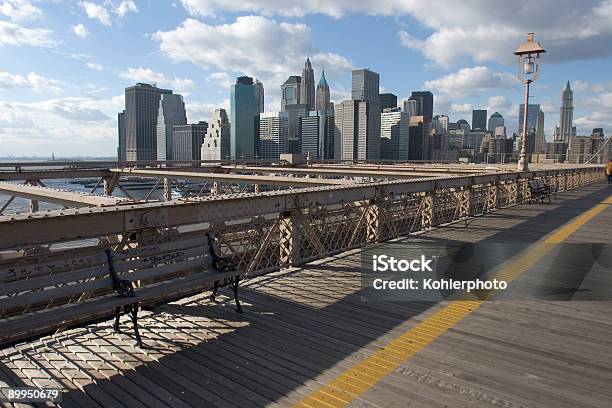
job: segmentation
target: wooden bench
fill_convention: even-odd
[[[119,319],[122,314],[130,315],[137,344],[142,347],[138,326],[138,311],[140,307],[161,304],[213,288],[213,301],[219,286],[232,286],[238,313],[242,310],[238,297],[238,287],[241,274],[229,259],[218,256],[217,241],[212,235],[199,231],[168,236],[149,244],[130,242],[123,248],[114,250],[109,246],[101,246],[65,249],[39,254],[33,254],[0,261],[0,346],[68,328],[106,319],[114,315],[114,330],[119,331]]]
[[[551,202],[551,198],[556,193],[541,179],[535,179],[528,182],[528,183],[531,194],[531,200],[534,201],[540,200],[543,204],[545,197]]]

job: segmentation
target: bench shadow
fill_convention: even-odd
[[[278,287],[278,295],[247,287],[239,289],[245,312],[241,314],[234,313],[232,302],[225,301],[217,305],[210,304],[204,295],[162,306],[153,314],[143,316],[141,335],[150,348],[140,351],[146,353],[156,349],[151,343],[156,331],[167,330],[183,340],[159,339],[178,349],[153,361],[148,361],[105,379],[97,379],[96,383],[66,393],[66,402],[81,401],[85,398],[103,407],[114,403],[134,406],[143,405],[198,406],[253,407],[286,402],[282,399],[307,383],[312,390],[318,386],[312,380],[331,369],[350,356],[355,362],[369,354],[380,338],[404,327],[406,321],[429,310],[436,303],[416,302],[409,303],[361,302],[360,289],[344,294],[343,279],[349,279],[359,270],[359,266],[339,267],[335,265],[319,264],[314,266],[305,265],[304,269],[330,274],[334,283],[322,282],[308,288],[308,283],[300,282],[301,270],[263,277],[262,286],[271,285]],[[576,191],[563,193],[565,198],[549,204],[536,204],[545,211],[527,218],[504,230],[496,232],[478,242],[533,243],[608,196],[607,189],[601,185],[590,185]],[[326,294],[342,296],[337,300],[323,307],[315,307],[306,302],[290,299],[305,292],[315,299]],[[524,218],[522,214],[503,215],[502,210],[491,214],[497,218]],[[457,224],[443,228],[471,229]],[[516,254],[525,247],[518,245],[510,252]],[[442,240],[418,236],[435,242]]]

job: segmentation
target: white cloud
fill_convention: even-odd
[[[160,50],[176,61],[187,61],[206,69],[214,68],[222,71],[250,75],[259,78],[264,84],[266,95],[278,95],[281,83],[290,75],[302,70],[306,56],[310,55],[316,70],[323,68],[329,73],[343,72],[352,65],[348,59],[337,54],[321,52],[312,45],[310,27],[301,23],[280,23],[262,16],[245,16],[237,18],[233,23],[211,25],[189,18],[172,31],[159,31],[152,36],[160,43]]]
[[[0,3],[0,12],[8,17],[13,21],[18,21],[31,20],[36,19],[42,17],[43,14],[41,9],[35,6],[28,0],[5,0]]]
[[[111,26],[113,22],[111,18],[112,13],[120,19],[124,18],[127,13],[132,12],[137,12],[139,11],[133,0],[121,0],[118,4],[108,1],[104,2],[102,5],[89,1],[82,1],[79,3],[89,18],[99,20],[104,25]]]
[[[111,26],[112,24],[109,13],[106,8],[99,5],[95,3],[87,1],[83,1],[79,3],[89,18],[99,20],[102,24],[107,26]]]
[[[509,88],[516,86],[518,82],[514,76],[507,73],[495,72],[484,66],[477,66],[470,68],[462,68],[455,72],[433,80],[425,82],[424,88],[453,97],[478,96],[479,94],[492,89]]]
[[[85,64],[89,69],[97,71],[101,71],[105,68],[101,65],[96,63],[89,62]]]
[[[228,90],[233,83],[232,77],[231,79],[230,75],[226,72],[215,72],[210,74],[207,78],[207,82],[208,82],[224,90]]]
[[[82,24],[80,24],[72,26],[73,31],[78,37],[82,38],[86,38],[89,34],[89,33],[86,27]]]
[[[193,80],[186,78],[179,78],[177,77],[171,78],[161,73],[156,72],[148,68],[137,67],[139,68],[129,68],[126,70],[119,73],[122,78],[136,82],[155,83],[159,86],[164,87],[169,87],[177,92],[187,96],[191,90],[195,89],[195,84]]]
[[[335,85],[337,86],[330,86],[330,99],[336,104],[337,104],[345,100],[351,99],[351,90],[347,89],[340,85]]]
[[[462,103],[460,104],[452,104],[450,105],[450,109],[451,113],[456,114],[466,114],[471,113],[475,106],[469,103]]]
[[[138,12],[138,9],[135,4],[134,1],[130,0],[124,0],[116,7],[115,12],[120,18],[122,18],[129,12]]]
[[[506,63],[510,63],[514,57],[511,52],[518,42],[522,32],[511,28],[480,26],[474,29],[454,28],[441,28],[424,40],[417,39],[405,31],[400,31],[399,34],[402,45],[420,51],[428,59],[443,67],[449,67],[457,64],[468,63],[473,60],[478,63],[497,60]],[[509,50],[506,56],[501,50]]]
[[[571,87],[575,92],[596,93],[612,92],[612,81],[605,82],[599,83],[589,82],[576,80],[571,83]]]
[[[230,107],[230,103],[229,99],[224,99],[223,101],[216,103],[212,103],[197,101],[189,100],[189,99],[185,101],[185,105],[187,117],[189,123],[195,123],[201,120],[210,120],[212,117],[213,111],[218,108],[222,108],[226,110],[228,115],[230,114],[229,107]]]
[[[53,151],[62,155],[81,155],[86,152],[98,156],[110,156],[116,154],[117,132],[116,116],[118,111],[123,107],[123,94],[109,99],[99,99],[91,97],[69,97],[58,99],[52,99],[29,103],[21,103],[0,101],[0,154],[27,155],[35,154],[46,155]]]
[[[338,18],[351,14],[361,14],[400,17],[410,16],[431,33],[423,38],[417,38],[405,31],[400,34],[402,43],[423,53],[428,59],[436,64],[447,67],[456,63],[496,61],[506,63],[512,60],[512,52],[525,38],[526,32],[536,29],[536,37],[549,52],[545,58],[550,61],[563,61],[612,55],[612,0],[541,0],[524,3],[519,7],[515,2],[504,0],[478,1],[452,0],[442,0],[435,2],[435,7],[429,2],[418,0],[334,0],[313,0],[306,2],[302,0],[181,0],[182,5],[194,16],[214,16],[224,12],[261,14],[267,16],[281,16],[300,17],[311,14],[322,14]]]
[[[0,46],[7,45],[17,46],[26,45],[41,47],[54,47],[60,43],[50,37],[53,33],[50,29],[36,28],[25,28],[16,24],[0,20]]]
[[[58,80],[44,77],[33,72],[30,72],[26,77],[18,74],[13,74],[6,72],[0,72],[0,89],[30,88],[32,90],[36,92],[47,91],[56,92],[61,92]]]

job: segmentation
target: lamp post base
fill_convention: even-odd
[[[521,157],[518,162],[517,167],[517,171],[523,171],[521,172],[529,171],[528,167],[528,163],[525,157]]]

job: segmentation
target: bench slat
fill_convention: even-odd
[[[45,306],[51,302],[67,302],[72,296],[79,296],[84,293],[107,289],[112,290],[112,279],[109,277],[95,279],[56,288],[47,289],[36,292],[32,292],[17,296],[0,299],[0,315],[3,315],[9,311],[21,308],[27,308],[33,310]],[[183,261],[161,266],[144,269],[124,274],[119,277],[122,279],[128,279],[132,281],[141,280],[160,279],[168,275],[173,275],[181,271],[186,271],[198,268],[203,268],[211,265],[212,261],[208,255],[202,257]]]
[[[34,255],[13,258],[0,262],[0,282],[6,282],[26,277],[45,276],[53,272],[60,272],[82,268],[107,262],[103,247],[87,247],[83,248],[55,251],[45,254]],[[153,244],[120,250],[113,253],[113,257],[117,261],[136,256],[148,256],[153,254],[197,246],[207,246],[207,239],[201,232],[197,235],[188,232],[185,237],[177,236],[173,241]]]
[[[88,278],[98,278],[110,273],[104,257],[104,264],[90,268],[55,273],[48,275],[35,277],[28,279],[22,279],[3,284],[0,288],[0,296],[32,290],[50,287],[58,285],[81,281]],[[131,270],[151,267],[156,265],[208,254],[208,246],[204,247],[197,247],[184,250],[175,250],[174,252],[160,253],[153,256],[148,256],[143,259],[137,259],[125,260],[115,263],[115,268],[118,273],[127,272]]]
[[[238,271],[225,272],[211,271],[206,273],[194,274],[185,277],[177,278],[169,282],[157,283],[144,288],[137,288],[135,297],[125,298],[114,295],[108,295],[77,304],[49,309],[36,313],[31,313],[8,320],[0,321],[0,344],[48,332],[54,328],[77,324],[114,314],[114,308],[138,302],[141,306],[157,303],[166,299],[171,299],[183,293],[195,293],[209,288],[214,281],[239,275]]]

